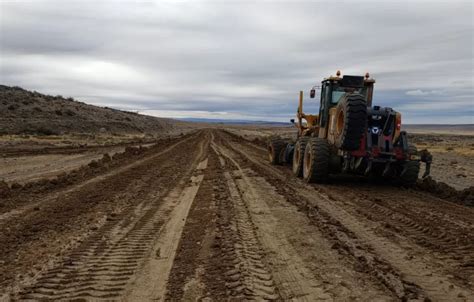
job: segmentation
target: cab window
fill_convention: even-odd
[[[331,101],[333,104],[337,104],[342,97],[345,93],[346,92],[342,91],[335,90],[332,92],[332,96]]]
[[[347,88],[334,85],[332,91],[331,100],[331,104],[338,104],[338,103],[345,94],[347,89]],[[363,95],[365,98],[366,100],[367,96],[367,88],[365,87],[361,87],[363,88],[358,88],[353,90],[351,89],[354,93],[357,93]]]

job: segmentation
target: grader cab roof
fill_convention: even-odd
[[[341,77],[340,75],[340,71],[338,71],[335,76],[331,76],[327,78],[325,78],[322,82],[330,81],[335,82],[340,82],[343,86],[352,87],[356,87],[375,83],[375,79],[371,78],[370,77],[369,73],[366,73],[365,76],[361,76],[345,75]]]

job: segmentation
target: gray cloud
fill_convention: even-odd
[[[473,10],[471,2],[426,2],[422,1],[392,2],[322,2],[299,1],[293,2],[199,1],[174,3],[165,1],[133,2],[99,1],[26,1],[22,2],[0,2],[0,82],[52,94],[61,94],[99,105],[138,110],[152,114],[171,116],[199,116],[288,120],[295,112],[297,92],[308,88],[339,69],[348,74],[362,74],[369,70],[377,80],[375,98],[378,104],[402,110],[406,122],[441,123],[474,123],[472,111],[473,103]],[[308,110],[316,110],[318,105],[308,102]]]

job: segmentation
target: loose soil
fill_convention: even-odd
[[[265,148],[260,140],[247,140],[230,132],[217,129],[203,129],[139,151],[98,161],[100,167],[79,177],[47,190],[25,189],[11,190],[0,182],[0,192],[5,192],[0,209],[0,295],[5,300],[120,300],[128,301],[185,300],[221,301],[225,300],[366,301],[473,301],[474,293],[474,208],[418,188],[403,188],[346,178],[335,179],[327,184],[307,184],[295,177],[287,167],[269,165]]]

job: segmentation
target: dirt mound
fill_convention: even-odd
[[[24,134],[47,135],[56,135],[73,133],[139,134],[144,133],[151,134],[169,132],[177,126],[173,120],[141,115],[136,113],[95,106],[76,101],[72,98],[65,98],[61,96],[54,96],[46,95],[36,92],[31,92],[18,87],[11,87],[0,85],[0,134]]]
[[[429,192],[441,198],[450,200],[452,201],[470,206],[474,206],[474,185],[466,189],[459,191],[455,189],[447,184],[443,182],[438,182],[434,180],[430,177],[428,177],[419,181],[417,185],[417,188],[427,192]]]
[[[165,146],[188,137],[193,134],[187,134],[173,138],[167,138],[159,140],[153,145],[145,147],[140,145],[136,147],[126,147],[124,152],[116,153],[111,156],[107,153],[103,154],[102,158],[98,160],[93,160],[87,164],[71,171],[60,174],[54,178],[44,178],[37,181],[29,182],[23,185],[16,183],[12,183],[9,187],[6,182],[0,182],[0,197],[12,197],[9,199],[15,199],[15,195],[48,192],[81,182],[108,171],[122,166],[133,161],[136,161],[144,157],[159,151]]]
[[[111,157],[109,154],[105,153],[101,159],[91,161],[89,164],[82,166],[67,173],[63,173],[52,179],[47,178],[32,182],[27,183],[23,185],[16,183],[14,183],[9,186],[5,183],[0,183],[0,197],[6,197],[15,196],[19,194],[37,193],[44,192],[49,192],[55,189],[59,189],[78,182],[86,180],[96,175],[104,173],[111,169],[121,166],[127,162],[136,160],[149,153],[155,146],[147,147],[127,147],[124,152],[115,154]]]
[[[257,137],[252,140],[252,141],[254,144],[259,146],[264,147],[266,148],[268,145],[269,140],[270,139],[266,138]]]

